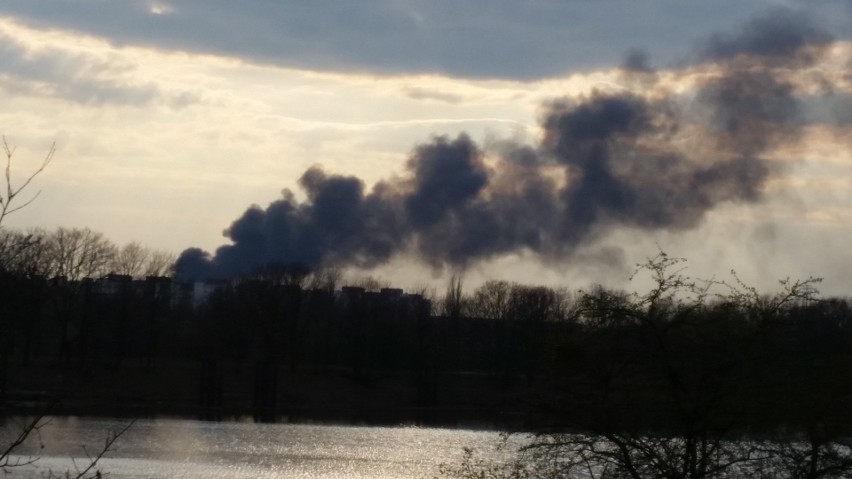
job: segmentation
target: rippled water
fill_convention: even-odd
[[[214,423],[188,420],[158,419],[137,421],[116,443],[99,468],[114,479],[156,478],[204,479],[219,478],[428,478],[436,475],[440,463],[453,463],[461,457],[463,447],[474,447],[482,451],[492,450],[501,440],[495,432],[405,427],[376,427],[235,423]],[[127,423],[117,420],[69,418],[55,418],[41,432],[42,450],[35,436],[19,451],[23,457],[39,456],[35,466],[15,468],[9,478],[40,477],[49,470],[57,471],[74,470],[74,463],[85,464],[86,451],[95,452],[101,448],[108,431],[119,429]],[[6,439],[16,426],[12,421],[3,426],[2,439]]]

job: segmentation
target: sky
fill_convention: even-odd
[[[451,274],[463,274],[470,288],[489,278],[558,285],[576,289],[597,282],[625,288],[636,263],[662,250],[688,259],[688,275],[727,280],[733,268],[744,282],[772,292],[781,278],[823,277],[822,293],[848,295],[852,284],[852,62],[852,3],[847,0],[589,1],[572,0],[466,1],[433,0],[295,1],[0,0],[0,93],[0,132],[15,149],[12,181],[35,169],[54,142],[56,158],[29,188],[40,197],[5,223],[8,227],[90,227],[120,244],[135,241],[180,255],[186,276],[241,275],[254,261],[294,261],[343,267],[353,274],[373,274],[406,288],[440,284]]]

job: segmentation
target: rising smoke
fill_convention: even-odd
[[[301,263],[310,267],[325,265],[376,266],[403,252],[413,253],[431,265],[460,267],[521,250],[531,251],[543,258],[562,258],[612,227],[623,226],[649,230],[682,230],[698,226],[707,212],[723,202],[759,202],[765,184],[778,168],[764,157],[772,147],[795,140],[805,125],[791,72],[813,65],[833,42],[830,37],[797,13],[778,9],[748,24],[738,34],[713,36],[700,47],[697,61],[679,75],[695,84],[689,95],[664,92],[644,52],[629,52],[622,71],[626,82],[637,80],[656,95],[596,91],[583,98],[557,100],[543,106],[541,143],[533,146],[503,141],[495,151],[485,151],[465,134],[452,138],[439,136],[413,149],[402,177],[380,182],[368,191],[360,178],[329,174],[315,166],[304,173],[298,183],[308,199],[299,202],[289,190],[265,209],[253,205],[223,233],[232,242],[217,249],[213,256],[195,247],[184,251],[176,264],[177,278],[188,279],[236,277],[268,263]]]

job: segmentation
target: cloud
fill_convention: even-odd
[[[199,100],[196,94],[189,92],[166,92],[154,83],[137,80],[138,68],[124,59],[105,51],[94,51],[82,49],[64,48],[55,44],[46,45],[37,41],[25,41],[15,37],[15,33],[30,33],[13,25],[6,24],[7,31],[0,30],[0,56],[4,57],[0,69],[0,87],[9,93],[53,97],[87,105],[118,105],[141,106],[163,103],[176,108],[184,107]]]
[[[24,93],[60,97],[76,102],[97,104],[114,103],[137,105],[151,103],[160,93],[154,85],[127,85],[118,80],[102,77],[107,76],[125,75],[122,67],[113,64],[108,61],[53,49],[34,51],[10,36],[0,34],[0,54],[4,58],[0,72],[5,90],[17,93]]]
[[[760,10],[772,1],[745,2],[724,0],[703,4],[682,4],[665,0],[651,0],[640,4],[627,0],[613,0],[605,3],[544,0],[533,2],[506,2],[498,9],[483,0],[463,2],[440,0],[425,2],[366,0],[354,3],[325,0],[308,2],[293,0],[276,1],[178,0],[169,2],[135,1],[33,0],[3,4],[0,11],[39,26],[75,30],[102,37],[114,43],[228,56],[251,61],[311,70],[388,74],[439,73],[460,77],[529,79],[561,76],[567,72],[618,64],[623,51],[639,47],[654,51],[659,61],[666,63],[676,58],[678,44]],[[830,6],[809,4],[800,8],[821,12],[828,11]]]
[[[464,99],[462,95],[446,92],[420,87],[407,87],[402,90],[407,97],[419,100],[431,100],[453,104],[457,104],[463,101]]]

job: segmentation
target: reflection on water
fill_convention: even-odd
[[[137,421],[117,442],[99,468],[115,479],[146,478],[411,478],[433,477],[439,464],[459,460],[464,446],[490,451],[500,442],[499,434],[493,432],[405,427],[399,428],[237,423],[212,423],[189,420],[158,419]],[[33,437],[20,452],[24,455],[36,455],[40,457],[35,466],[12,470],[10,478],[39,477],[49,469],[56,471],[73,470],[72,457],[80,464],[85,462],[84,446],[91,454],[101,448],[108,431],[122,428],[127,422],[103,419],[56,418],[40,432],[44,449],[40,449],[38,439]],[[4,446],[15,427],[14,423],[6,422],[0,435]]]

